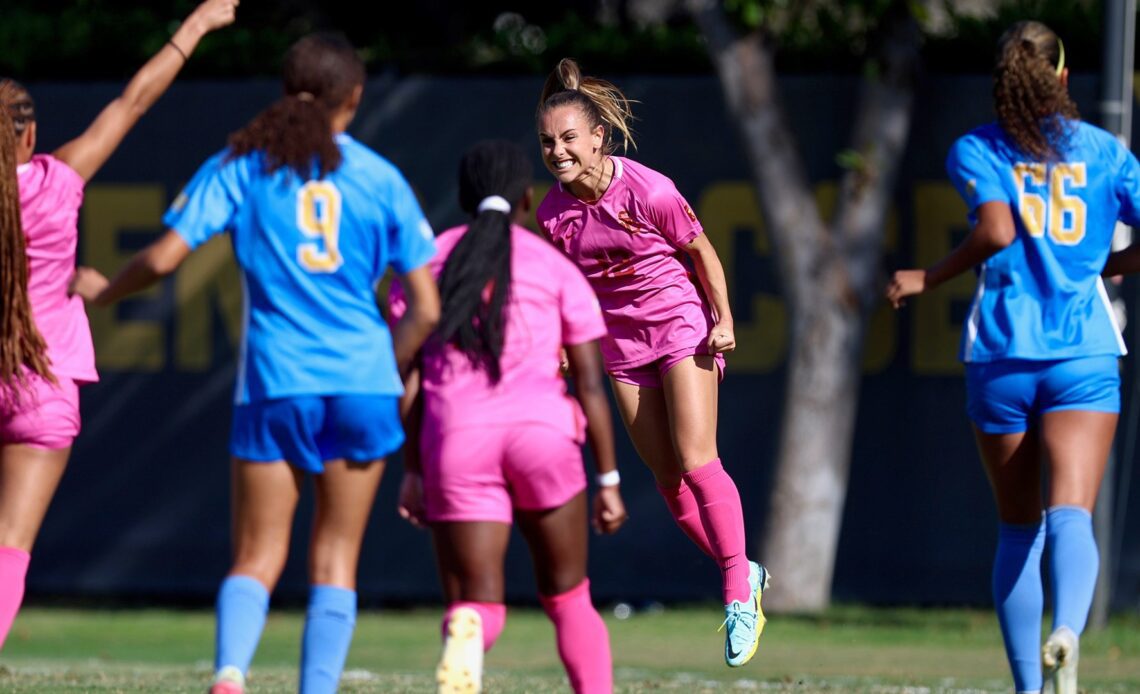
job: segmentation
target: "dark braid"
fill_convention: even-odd
[[[497,383],[502,376],[500,363],[505,337],[505,305],[508,299],[511,279],[511,214],[492,210],[477,211],[480,202],[492,195],[500,196],[509,202],[513,210],[530,185],[532,174],[530,163],[522,147],[506,141],[485,141],[477,144],[465,153],[459,165],[459,196],[461,209],[474,216],[467,230],[450,254],[439,279],[442,308],[437,334],[443,341],[452,343],[469,357],[473,364],[485,367],[493,383]],[[484,297],[489,286],[490,297]]]

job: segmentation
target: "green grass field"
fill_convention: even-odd
[[[747,667],[731,670],[723,665],[718,610],[711,606],[667,609],[619,620],[607,615],[614,652],[617,692],[695,692],[759,690],[777,692],[1009,692],[997,623],[987,612],[837,607],[821,617],[776,617],[770,621],[756,658]],[[213,614],[205,611],[143,610],[102,611],[31,607],[21,613],[0,658],[0,692],[205,692],[211,678]],[[361,613],[341,692],[431,692],[438,646],[438,610],[423,609],[408,611],[365,611]],[[505,693],[567,691],[549,625],[540,611],[512,608],[504,633],[487,661],[486,691]],[[1130,615],[1113,618],[1107,630],[1087,634],[1082,643],[1081,665],[1082,685],[1087,692],[1140,692],[1140,618]],[[250,694],[294,691],[302,615],[299,611],[274,611],[255,659],[249,689]]]

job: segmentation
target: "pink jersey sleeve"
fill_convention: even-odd
[[[576,345],[602,338],[606,333],[605,323],[597,297],[584,276],[572,263],[567,261],[558,263],[562,275],[561,290],[559,299],[562,324],[562,345]]]
[[[462,236],[466,229],[466,225],[446,230],[435,238],[436,250],[429,262],[429,267],[434,276],[438,279],[449,255]],[[394,277],[390,286],[387,303],[389,324],[393,328],[407,310],[407,299],[406,294],[398,277]]]
[[[652,189],[646,199],[646,213],[649,219],[665,238],[678,247],[682,247],[688,244],[697,236],[702,233],[703,229],[694,212],[685,199],[668,178]]]

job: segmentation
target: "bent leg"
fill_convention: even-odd
[[[384,467],[384,460],[359,463],[342,460],[325,461],[323,473],[314,476],[316,497],[314,522],[309,552],[310,595],[302,639],[300,690],[303,694],[335,693],[351,643],[357,611],[356,576],[362,541]]]
[[[517,516],[520,529],[530,547],[541,601],[548,616],[554,624],[558,649],[574,691],[579,694],[609,694],[613,689],[612,662],[608,632],[600,616],[592,604],[586,572],[587,550],[587,520],[586,495],[583,491],[561,507],[542,511],[518,511]]]
[[[505,623],[504,586],[503,564],[510,536],[510,526],[504,523],[479,521],[475,522],[436,522],[431,524],[435,550],[447,609],[441,625],[442,633],[446,634],[451,614],[459,608],[471,608],[480,615],[482,622],[483,651],[489,651],[497,639]]]
[[[0,649],[4,643],[22,603],[31,549],[67,464],[71,448],[47,449],[19,444],[7,444],[0,447]]]
[[[502,630],[505,620],[503,564],[509,539],[510,527],[507,523],[487,521],[438,521],[431,524],[436,555],[447,606],[441,625],[443,650],[435,673],[440,692],[480,691],[482,684],[483,654],[491,649]]]
[[[697,547],[708,556],[713,555],[700,515],[699,506],[683,476],[669,430],[669,416],[662,389],[638,386],[611,379],[612,386],[619,412],[639,456],[654,474],[657,487],[676,523]]]
[[[1044,598],[1041,577],[1041,560],[1045,537],[1041,514],[1039,447],[1035,431],[1006,434],[987,434],[974,427],[976,442],[992,487],[1001,521],[992,577],[993,598],[1017,692],[1039,691],[1042,685],[1040,650],[1041,622]]]
[[[683,477],[694,495],[711,552],[722,572],[722,596],[725,605],[735,602],[749,603],[754,589],[750,586],[743,513],[738,489],[717,456],[716,437],[719,374],[713,357],[702,355],[680,361],[664,375],[663,383],[673,441],[677,455],[685,471]]]

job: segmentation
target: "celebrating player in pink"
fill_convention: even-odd
[[[599,78],[583,77],[576,62],[564,58],[545,83],[539,103],[537,125],[543,160],[558,182],[538,207],[537,218],[554,243],[582,269],[599,297],[609,334],[600,343],[618,406],[637,452],[654,473],[659,490],[680,527],[722,570],[727,633],[725,655],[728,666],[741,666],[753,657],[765,622],[759,602],[768,577],[765,568],[746,559],[744,522],[738,489],[723,467],[716,448],[717,395],[726,353],[736,347],[723,267],[692,210],[669,178],[625,157],[615,156],[616,133],[631,143],[629,101],[616,86]],[[685,261],[691,262],[699,282],[693,282]]]
[[[133,77],[121,95],[105,107],[83,133],[51,154],[34,154],[37,136],[35,108],[26,88],[11,80],[0,77],[0,104],[12,117],[4,127],[14,128],[15,142],[2,148],[5,158],[15,151],[23,231],[26,243],[4,246],[3,365],[0,375],[0,647],[22,602],[30,550],[67,463],[72,443],[80,428],[78,385],[97,381],[92,341],[82,299],[68,295],[68,284],[75,269],[78,213],[86,183],[100,169],[141,116],[165,92],[204,34],[233,22],[237,0],[206,0],[193,11],[171,38]],[[11,309],[9,290],[28,299],[30,315]],[[11,340],[24,340],[16,362],[10,363],[7,346]],[[12,254],[17,246],[26,247],[26,257],[18,260]],[[26,275],[7,271],[25,265]]]
[[[442,233],[432,267],[439,277],[442,306],[440,326],[422,349],[422,397],[411,409],[413,422],[423,413],[419,446],[405,449],[405,475],[400,498],[401,515],[431,526],[448,609],[444,620],[445,646],[437,674],[441,692],[477,692],[481,685],[482,657],[499,635],[505,620],[503,563],[514,517],[531,548],[542,605],[555,626],[559,651],[575,692],[607,694],[613,690],[608,631],[592,604],[587,577],[586,486],[580,444],[588,438],[599,475],[592,522],[599,532],[612,533],[625,521],[597,343],[606,330],[595,295],[581,272],[539,237],[512,223],[531,209],[531,167],[522,148],[501,140],[475,145],[460,162],[460,206],[472,215],[471,223]],[[562,348],[566,348],[576,399],[570,397],[559,368]],[[393,293],[393,318],[405,310],[398,291]],[[414,398],[419,374],[412,374],[407,392]]]

